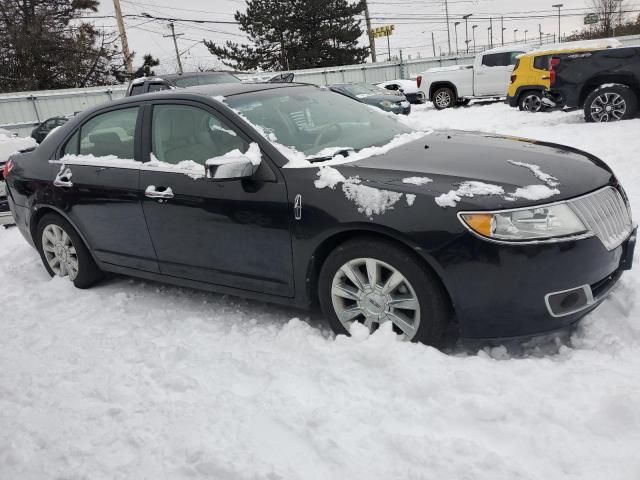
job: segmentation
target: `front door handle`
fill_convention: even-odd
[[[174,197],[173,190],[169,187],[157,187],[153,185],[149,185],[145,191],[145,195],[147,198],[158,199],[170,199]]]
[[[56,187],[68,188],[73,187],[73,183],[71,180],[72,174],[71,169],[67,168],[60,171],[56,176],[52,184]]]

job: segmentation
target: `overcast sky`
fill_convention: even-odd
[[[455,49],[454,21],[460,21],[461,15],[472,14],[469,20],[469,39],[472,37],[472,25],[478,25],[476,32],[476,42],[478,46],[488,43],[489,17],[493,17],[493,45],[501,45],[500,15],[504,16],[504,42],[514,42],[514,35],[522,42],[527,29],[527,40],[538,35],[539,23],[544,33],[557,33],[558,28],[557,9],[552,8],[554,0],[448,0],[452,48]],[[392,55],[396,55],[401,48],[405,56],[432,56],[431,31],[435,34],[436,52],[448,50],[444,0],[369,0],[369,8],[374,27],[389,24],[395,24],[395,33],[390,39]],[[245,0],[144,0],[140,1],[120,0],[123,15],[148,13],[155,16],[185,19],[232,21],[235,10],[245,10]],[[200,67],[209,68],[223,66],[208,51],[201,42],[203,38],[221,44],[228,40],[243,42],[249,41],[234,24],[197,24],[179,21],[175,23],[176,32],[181,33],[178,42],[185,71]],[[161,67],[155,70],[161,72],[172,72],[176,70],[175,51],[171,37],[166,37],[170,32],[166,21],[152,21],[142,18],[126,18],[127,32],[130,48],[137,53],[134,64],[138,64],[143,54],[150,53],[161,60]],[[561,27],[563,35],[580,28],[590,0],[561,0],[563,4]],[[387,39],[377,39],[378,60],[387,58]],[[114,11],[112,0],[102,0],[100,14],[113,15]],[[458,43],[460,51],[464,49],[465,29],[463,20],[458,27]],[[95,22],[115,30],[115,19],[100,19]],[[626,0],[628,10],[637,2]],[[365,45],[367,40],[364,34],[360,42]]]

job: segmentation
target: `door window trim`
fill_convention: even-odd
[[[142,164],[141,157],[141,140],[144,104],[136,102],[110,106],[95,112],[83,119],[81,123],[68,133],[55,151],[54,159],[50,159],[49,163],[59,164],[63,163],[71,165],[88,165],[100,167],[121,168],[125,168],[136,169],[140,166],[128,166],[107,161],[101,163],[97,161],[84,161],[79,159],[60,161],[63,156],[63,151],[67,144],[77,132],[81,134],[81,129],[90,121],[97,116],[115,111],[136,108],[138,109],[134,137],[134,158],[129,160]],[[78,137],[78,144],[80,141],[80,134]]]

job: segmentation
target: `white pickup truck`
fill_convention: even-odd
[[[473,65],[460,65],[432,68],[420,74],[416,79],[418,86],[433,103],[435,108],[439,110],[466,104],[472,99],[483,98],[495,98],[506,97],[511,75],[518,56],[526,52],[528,48],[521,46],[511,46],[488,50],[476,55]]]

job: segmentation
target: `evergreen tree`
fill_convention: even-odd
[[[362,63],[368,54],[368,47],[358,47],[358,40],[363,33],[361,22],[356,16],[361,15],[364,9],[364,3],[351,4],[346,0],[248,0],[246,13],[236,12],[235,17],[240,29],[252,40],[253,45],[241,44],[227,42],[225,46],[219,46],[209,41],[204,41],[210,52],[218,57],[228,66],[241,70],[288,70]]]
[[[150,54],[145,54],[143,57],[143,62],[141,66],[136,69],[131,78],[147,77],[154,76],[156,72],[151,68],[158,66],[161,62]]]
[[[0,0],[0,91],[37,90],[102,85],[113,81],[113,75],[122,65],[122,58],[115,46],[118,37],[114,36],[110,38],[97,30],[95,26],[79,19],[84,15],[97,11],[98,0]]]

